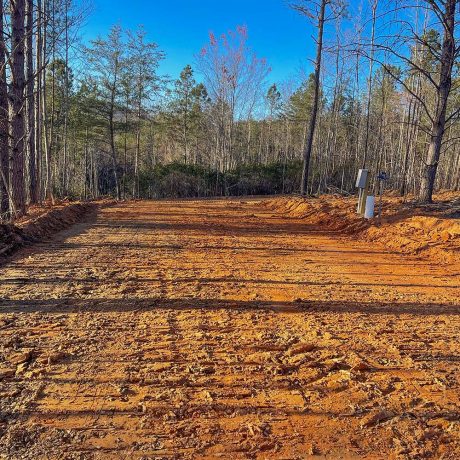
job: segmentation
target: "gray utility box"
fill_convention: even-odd
[[[368,174],[368,170],[366,169],[360,169],[358,173],[358,175],[356,183],[356,187],[362,189],[363,189],[367,186],[366,185]]]

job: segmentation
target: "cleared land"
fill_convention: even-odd
[[[0,455],[7,459],[218,458],[302,459],[317,455],[321,458],[458,458],[460,454],[460,300],[460,266],[397,253],[376,244],[346,240],[338,232],[272,211],[260,200],[213,200],[205,201],[135,202],[108,207],[44,243],[23,249],[0,270]]]

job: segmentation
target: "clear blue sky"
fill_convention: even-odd
[[[273,69],[269,81],[280,81],[296,75],[300,68],[309,68],[308,57],[314,57],[314,43],[311,39],[312,29],[308,20],[289,9],[286,0],[130,0],[93,0],[95,9],[82,32],[85,41],[107,33],[112,24],[119,23],[125,28],[135,29],[139,24],[143,24],[151,40],[155,41],[166,54],[166,58],[161,67],[162,72],[176,78],[186,64],[193,64],[195,55],[207,41],[209,31],[220,34],[241,25],[247,25],[249,33],[249,44],[259,57],[265,57]]]

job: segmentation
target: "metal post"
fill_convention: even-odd
[[[356,187],[358,188],[359,192],[357,212],[359,214],[364,214],[368,188],[369,184],[369,171],[365,169],[359,169],[358,175],[356,183]]]

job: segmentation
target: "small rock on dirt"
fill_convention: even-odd
[[[6,379],[10,378],[14,376],[16,371],[15,369],[7,368],[0,368],[0,380]]]
[[[368,428],[376,425],[380,423],[388,420],[394,417],[396,415],[392,412],[387,410],[382,410],[375,413],[373,413],[369,414],[361,424],[362,429],[363,428]]]
[[[19,365],[28,362],[32,357],[32,352],[29,350],[16,355],[11,358],[10,361],[13,364]]]
[[[294,356],[298,354],[307,353],[315,350],[316,348],[315,344],[309,343],[300,343],[295,345],[288,351],[288,355],[290,356]]]
[[[352,367],[351,371],[358,372],[367,372],[373,370],[373,369],[374,368],[365,362],[364,361],[360,362]]]

